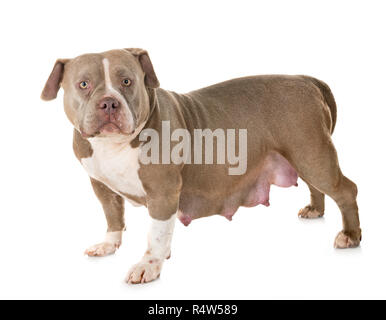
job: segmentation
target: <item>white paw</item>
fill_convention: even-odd
[[[147,283],[155,280],[159,278],[161,271],[162,267],[162,263],[158,260],[146,260],[145,262],[141,262],[133,266],[128,273],[126,277],[125,281],[130,284],[134,284]]]
[[[116,250],[119,246],[119,244],[116,244],[108,242],[103,242],[90,247],[91,248],[86,249],[85,253],[86,255],[95,257],[96,256],[100,257],[108,255],[115,253]]]

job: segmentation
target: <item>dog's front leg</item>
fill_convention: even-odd
[[[146,252],[140,262],[132,267],[126,277],[126,282],[133,284],[146,283],[157,279],[160,275],[164,260],[170,257],[171,251],[171,244],[177,213],[179,197],[179,193],[165,188],[164,193],[158,195],[154,198],[149,199],[148,204],[149,213],[151,218],[151,225],[148,237],[148,247]]]
[[[154,165],[149,165],[139,172],[139,176],[141,177],[147,197],[146,201],[148,210],[151,218],[151,226],[148,235],[148,248],[140,262],[132,267],[126,277],[126,282],[133,284],[146,283],[157,279],[160,275],[164,261],[170,257],[171,251],[171,245],[177,213],[179,206],[180,192],[182,188],[182,179],[180,173],[180,167],[167,165],[166,166]],[[154,177],[157,177],[157,183],[154,182]]]
[[[91,181],[94,191],[101,203],[106,217],[108,227],[104,241],[88,248],[85,252],[88,256],[95,256],[100,257],[115,253],[121,244],[123,231],[125,227],[124,220],[124,202],[123,198],[111,190],[105,185],[97,180],[91,179]]]
[[[126,278],[126,282],[133,284],[146,283],[157,279],[160,275],[164,261],[170,257],[171,247],[171,243],[175,224],[176,214],[174,214],[168,219],[163,221],[152,218],[151,227],[148,236],[148,249],[140,262],[132,267]]]

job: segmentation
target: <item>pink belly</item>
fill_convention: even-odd
[[[224,199],[220,199],[223,203],[220,212],[216,212],[210,213],[199,210],[193,210],[203,207],[195,204],[205,201],[201,198],[190,198],[190,202],[194,202],[181,209],[178,216],[182,223],[186,226],[194,219],[213,214],[219,214],[231,220],[239,206],[253,207],[262,204],[269,207],[269,198],[270,186],[273,184],[282,187],[286,187],[297,186],[298,175],[296,171],[286,159],[277,152],[271,152],[263,161],[256,175],[253,179],[254,183],[242,186],[231,195],[224,195]],[[195,211],[202,211],[199,213]]]
[[[249,193],[244,205],[247,206],[254,206],[261,204],[269,207],[269,199],[270,185],[276,185],[280,187],[285,187],[298,186],[297,182],[298,176],[296,171],[284,157],[277,153],[272,153],[266,158],[257,178],[255,183]]]

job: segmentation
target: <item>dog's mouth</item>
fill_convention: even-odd
[[[91,138],[99,136],[105,136],[122,133],[121,128],[120,130],[119,126],[112,122],[106,122],[100,126],[92,133],[88,133],[87,130],[82,129],[84,128],[80,128],[80,132],[83,138]]]
[[[98,135],[99,134],[117,134],[121,133],[121,128],[120,130],[119,126],[112,122],[108,122],[104,124],[97,130]]]
[[[112,122],[107,122],[98,128],[94,133],[90,134],[81,128],[80,132],[83,138],[91,138],[99,136],[103,136],[120,135],[125,135],[129,136],[134,135],[135,131],[134,129],[129,132],[123,131],[119,126]]]

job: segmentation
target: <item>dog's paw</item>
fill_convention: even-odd
[[[125,281],[130,284],[135,284],[146,283],[159,279],[162,267],[162,262],[153,260],[147,260],[149,261],[139,263],[133,266],[127,275]]]
[[[100,257],[108,255],[115,253],[116,250],[119,246],[120,245],[108,242],[104,242],[92,246],[89,248],[85,250],[85,254],[89,256],[96,257]]]
[[[342,231],[340,232],[339,232],[335,239],[334,246],[334,248],[340,248],[338,249],[349,248],[353,248],[359,246],[361,239],[361,238],[360,234],[355,236],[351,235],[348,234],[343,231]]]
[[[325,214],[318,211],[318,210],[313,207],[309,205],[299,211],[298,215],[300,218],[304,218],[313,219],[321,217]]]

